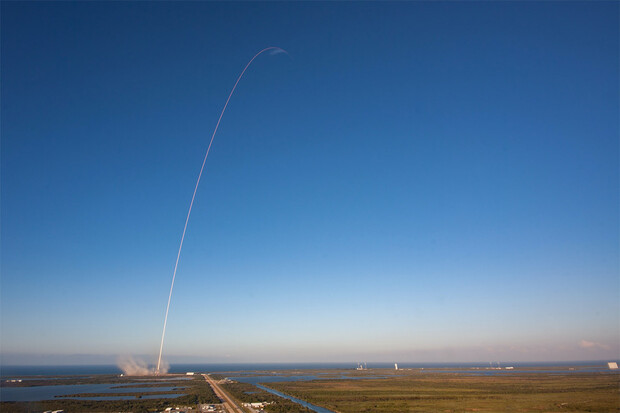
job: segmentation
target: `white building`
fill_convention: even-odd
[[[267,402],[252,402],[250,403],[243,403],[244,406],[248,407],[261,409],[265,407],[269,404],[271,403]]]

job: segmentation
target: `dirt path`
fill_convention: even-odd
[[[241,409],[237,405],[219,385],[207,374],[203,374],[203,376],[215,392],[216,396],[220,398],[223,402],[225,409],[230,413],[246,413]]]

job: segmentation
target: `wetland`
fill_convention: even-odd
[[[560,366],[535,368],[517,368],[513,370],[497,370],[485,368],[412,368],[400,370],[378,368],[365,370],[343,369],[312,369],[239,371],[221,372],[211,374],[238,404],[257,402],[268,402],[263,411],[296,413],[319,412],[358,413],[363,412],[547,412],[620,412],[620,373],[597,366]],[[2,394],[1,411],[14,412],[41,412],[47,410],[63,409],[67,412],[92,412],[117,411],[150,412],[161,411],[170,406],[195,406],[205,403],[221,403],[201,374],[190,377],[178,374],[164,376],[124,377],[116,375],[18,377],[21,381],[2,380],[0,390]],[[25,398],[15,397],[19,392],[35,392]]]

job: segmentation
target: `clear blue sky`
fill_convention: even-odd
[[[164,355],[169,361],[399,361],[578,360],[620,358],[619,201],[619,3],[611,2],[353,2],[262,3],[164,2],[1,2],[2,198],[1,350],[3,363],[106,362],[126,353],[156,358],[173,267],[187,209],[206,146],[229,91],[249,58],[266,46],[280,46],[291,54],[261,55],[242,79],[223,119],[199,187],[182,254],[170,312]]]

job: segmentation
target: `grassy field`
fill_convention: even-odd
[[[558,371],[551,373],[524,371],[494,375],[474,375],[465,370],[459,373],[415,370],[401,371],[372,369],[363,371],[347,370],[314,370],[280,371],[276,375],[315,375],[323,380],[268,383],[264,385],[336,412],[349,413],[376,412],[380,413],[401,412],[620,412],[620,374]],[[64,409],[68,412],[109,412],[114,411],[151,412],[172,405],[194,406],[198,403],[216,403],[220,401],[200,375],[191,380],[174,382],[174,386],[186,388],[178,392],[186,395],[169,400],[161,399],[136,399],[120,401],[89,401],[77,397],[70,399],[57,398],[53,400],[33,402],[0,402],[0,412],[40,412],[46,410]],[[264,401],[273,402],[265,410],[273,412],[308,412],[304,407],[268,393],[249,384],[235,382],[221,385],[239,402]],[[70,384],[112,383],[116,385],[147,387],[133,378],[122,378],[109,376],[73,377]],[[149,391],[134,394],[144,395],[158,392],[157,385],[148,385]],[[249,375],[272,375],[272,372],[253,372]],[[211,377],[222,380],[227,374],[218,374]],[[164,382],[159,385],[171,385]],[[37,385],[48,383],[43,381]]]
[[[422,373],[413,370],[397,376],[390,372],[384,372],[390,377],[377,379],[326,380],[270,383],[266,386],[337,412],[346,413],[375,412],[571,412],[620,412],[620,375],[601,373],[575,373],[569,374],[525,373],[483,376],[454,373]],[[383,374],[376,370],[368,375]]]

